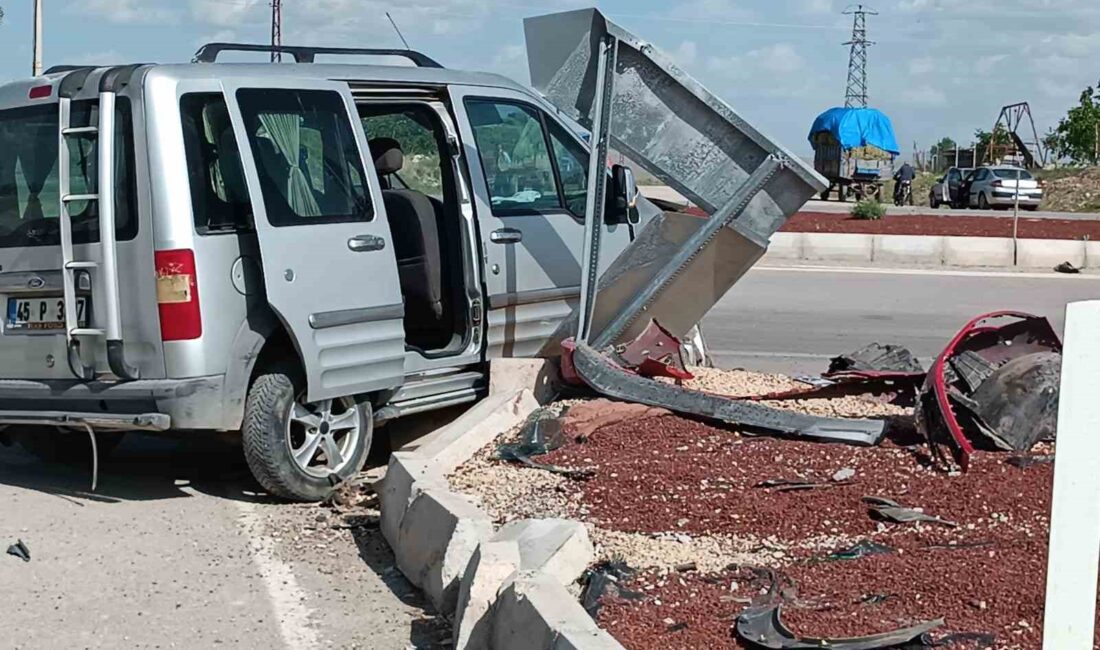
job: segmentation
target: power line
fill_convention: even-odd
[[[845,107],[867,107],[867,48],[875,43],[866,39],[866,15],[878,15],[875,11],[866,8],[861,4],[853,8],[849,7],[842,13],[846,15],[853,15],[853,27],[851,40],[843,44],[851,47],[850,51],[845,98]]]

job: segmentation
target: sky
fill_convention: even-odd
[[[827,108],[843,104],[851,23],[842,0],[284,0],[284,44],[383,47],[402,46],[384,14],[389,11],[411,45],[452,68],[493,71],[528,83],[522,27],[523,17],[594,5],[616,22],[670,54],[684,68],[748,120],[800,156],[811,153],[805,134],[816,115]],[[1056,125],[1084,88],[1100,80],[1100,0],[879,0],[868,4],[879,14],[868,17],[869,53],[868,76],[869,104],[891,116],[904,156],[909,157],[915,145],[924,150],[944,136],[967,143],[977,128],[991,129],[1002,104],[1029,101],[1040,133]],[[267,0],[44,0],[44,65],[188,61],[200,44],[211,41],[268,42],[271,10]],[[30,75],[33,0],[0,0],[5,16],[0,26],[0,82]]]

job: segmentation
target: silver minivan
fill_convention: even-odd
[[[419,52],[285,48],[301,65],[214,63],[230,45],[204,46],[193,64],[54,69],[39,77],[0,86],[0,358],[0,432],[41,456],[60,457],[88,444],[105,454],[126,431],[241,431],[246,459],[258,482],[275,495],[298,500],[318,500],[363,466],[376,424],[408,414],[474,401],[486,392],[486,363],[494,358],[551,356],[579,297],[589,149],[551,105],[531,90],[499,76],[446,70]],[[611,193],[602,234],[602,267],[627,246],[648,209],[634,207],[632,183],[623,181]],[[403,56],[414,66],[311,63],[316,53]]]

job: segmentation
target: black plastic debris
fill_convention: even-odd
[[[7,554],[12,555],[23,560],[25,562],[31,562],[31,557],[29,549],[22,540],[18,540],[16,543],[8,547]]]
[[[843,483],[830,483],[812,482],[799,479],[768,479],[754,484],[752,488],[765,489],[769,489],[776,492],[807,490],[818,488],[827,488],[845,484]]]
[[[679,622],[666,626],[666,633],[673,633],[681,631],[689,627],[687,623],[683,622]]]
[[[795,636],[781,621],[781,604],[760,607],[753,606],[746,609],[737,619],[736,630],[739,637],[752,647],[774,650],[819,650],[824,647],[833,650],[884,650],[903,647],[924,647],[926,634],[943,625],[945,620],[939,619],[892,631],[863,637],[831,639]]]
[[[885,594],[867,594],[860,599],[859,603],[865,605],[878,605],[883,603],[890,599],[892,596]]]
[[[637,600],[643,598],[645,594],[624,588],[621,583],[633,577],[637,572],[628,566],[623,559],[614,559],[597,565],[586,570],[582,579],[585,585],[581,597],[581,603],[585,610],[594,620],[597,616],[602,598],[606,595],[613,598],[621,598],[631,600]]]
[[[963,644],[972,644],[972,647],[983,648],[993,647],[996,643],[996,636],[988,633],[968,632],[960,632],[946,635],[926,642],[926,646],[934,648],[945,647],[958,647]]]
[[[957,527],[956,523],[935,516],[929,515],[913,508],[905,507],[890,499],[876,496],[866,496],[861,500],[868,505],[872,514],[880,518],[896,523],[911,523],[915,522],[930,523],[951,527]]]
[[[1030,467],[1034,465],[1054,463],[1055,455],[1016,455],[1008,458],[1005,462],[1011,465],[1022,469]]]
[[[1054,271],[1061,273],[1072,274],[1076,274],[1080,273],[1080,269],[1076,268],[1070,261],[1065,261],[1053,267]]]
[[[876,342],[850,353],[840,355],[831,359],[827,374],[855,371],[902,372],[922,373],[926,371],[910,350],[902,346],[889,344],[885,345]]]
[[[518,442],[499,444],[497,451],[498,458],[533,468],[563,475],[569,478],[580,480],[587,479],[594,475],[594,470],[571,468],[533,461],[532,456],[544,455],[561,447],[568,442],[568,437],[563,430],[561,417],[566,411],[557,414],[546,406],[534,411],[526,420],[520,432]]]
[[[839,550],[822,557],[823,561],[843,561],[860,559],[865,557],[893,553],[894,549],[891,547],[873,542],[869,540],[861,540],[847,549]]]

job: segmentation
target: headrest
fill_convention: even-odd
[[[377,173],[384,176],[400,171],[403,166],[404,156],[399,142],[392,138],[384,137],[380,137],[369,140],[369,146]]]

